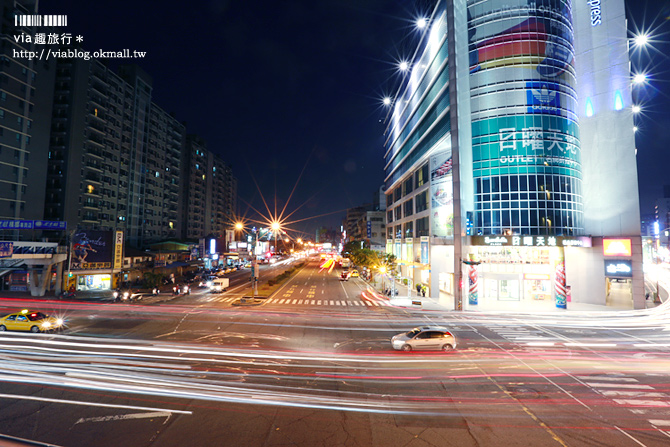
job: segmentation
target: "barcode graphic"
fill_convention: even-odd
[[[67,15],[15,15],[15,26],[67,26]]]

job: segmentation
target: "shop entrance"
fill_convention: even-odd
[[[626,278],[607,278],[606,281],[607,301],[606,299],[607,306],[629,309],[633,309],[632,279]]]
[[[495,278],[497,279],[489,278],[485,279],[485,295],[488,299],[500,301],[520,301],[520,283],[517,276],[513,277],[505,278]]]

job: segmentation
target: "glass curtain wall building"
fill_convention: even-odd
[[[402,277],[411,283],[429,286],[429,295],[457,308],[485,305],[496,307],[565,306],[567,301],[640,307],[644,305],[641,265],[641,245],[628,64],[628,48],[623,0],[602,1],[596,24],[592,23],[592,4],[581,0],[447,0],[438,2],[415,57],[389,111],[385,136],[385,165],[387,200],[387,251],[398,257]],[[628,250],[610,252],[604,247],[619,240]]]

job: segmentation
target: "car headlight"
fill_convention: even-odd
[[[62,326],[64,322],[64,320],[59,318],[60,319],[56,319],[56,325],[58,326]]]
[[[47,328],[51,327],[51,323],[47,321],[43,321],[41,325],[43,328]]]

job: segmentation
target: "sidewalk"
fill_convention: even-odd
[[[499,312],[522,313],[544,313],[548,312],[563,313],[573,311],[583,312],[588,311],[601,311],[610,312],[629,311],[633,310],[630,299],[624,300],[614,290],[607,299],[608,305],[601,305],[585,303],[567,302],[567,309],[558,309],[553,301],[488,301],[480,296],[478,305],[469,305],[467,296],[463,297],[463,310],[470,312]],[[395,288],[397,293],[395,297],[389,297],[383,294],[381,281],[366,282],[381,295],[387,297],[390,303],[396,306],[409,309],[437,311],[451,311],[455,309],[453,297],[442,293],[440,298],[419,296],[415,289],[411,290],[405,285],[395,280]],[[645,305],[648,309],[662,305],[648,298]],[[385,277],[384,288],[389,289],[389,280]]]

